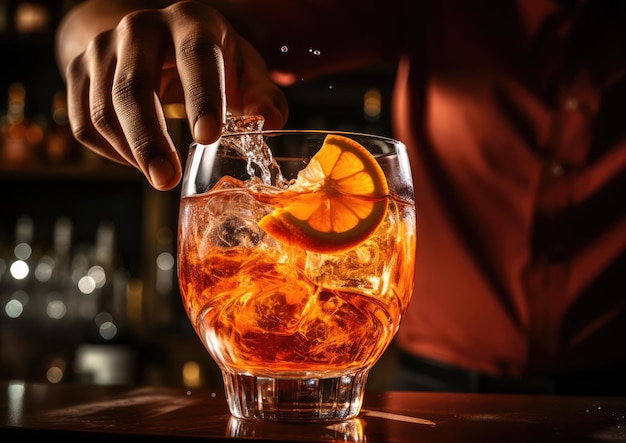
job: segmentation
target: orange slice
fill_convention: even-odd
[[[280,241],[319,253],[337,253],[356,247],[370,237],[381,223],[386,213],[388,202],[388,186],[384,173],[376,160],[362,145],[347,137],[332,134],[326,137],[321,148],[311,159],[309,164],[301,171],[293,184],[277,196],[278,209],[259,220],[259,227]]]

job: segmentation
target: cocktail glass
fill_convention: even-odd
[[[191,144],[182,185],[178,234],[178,274],[183,304],[196,333],[221,370],[230,413],[236,418],[282,421],[310,421],[345,420],[359,415],[368,373],[392,341],[409,302],[413,289],[416,225],[412,178],[406,148],[401,142],[376,135],[310,130],[262,131],[262,118],[241,117],[230,119],[220,140],[212,145]],[[334,221],[357,220],[327,227],[311,224],[314,217]],[[339,152],[341,167],[314,169],[313,164],[325,166]],[[318,188],[311,181],[311,177],[329,174]],[[327,139],[336,143],[314,158]],[[360,161],[366,165],[352,175],[351,168]],[[369,152],[354,147],[355,142]]]

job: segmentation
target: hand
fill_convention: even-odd
[[[219,137],[226,109],[236,115],[262,115],[265,119],[265,128],[280,128],[287,119],[287,102],[280,89],[271,81],[264,61],[254,48],[238,34],[217,10],[198,2],[182,1],[163,9],[145,9],[132,12],[123,17],[115,28],[97,34],[82,52],[69,61],[66,71],[69,118],[75,137],[95,152],[112,160],[136,166],[156,189],[169,190],[180,182],[182,168],[180,155],[167,132],[161,104],[184,103],[191,132],[196,141],[207,144]]]

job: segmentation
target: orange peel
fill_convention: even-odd
[[[378,228],[385,216],[388,204],[389,191],[386,178],[382,169],[371,153],[359,143],[349,137],[329,133],[320,149],[311,159],[308,165],[300,171],[294,183],[276,196],[275,203],[278,207],[259,221],[259,226],[270,235],[280,241],[311,251],[322,253],[338,253],[354,248],[368,239]]]

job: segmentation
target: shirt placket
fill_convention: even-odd
[[[592,119],[597,111],[597,92],[587,72],[581,69],[571,82],[562,84],[558,89],[550,136],[542,151],[543,163],[542,182],[538,192],[533,237],[533,261],[528,274],[527,284],[530,314],[529,333],[529,367],[539,370],[557,360],[560,350],[560,330],[564,313],[570,300],[567,290],[570,276],[570,256],[573,242],[572,231],[568,225],[574,201],[573,185],[586,161],[589,150]]]

